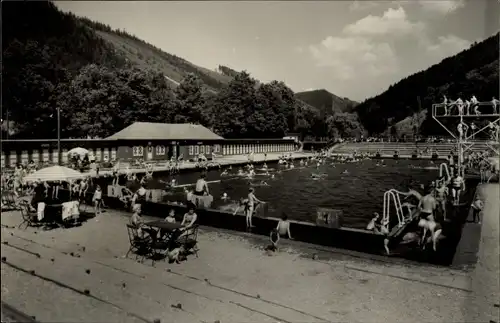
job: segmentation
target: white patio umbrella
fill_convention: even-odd
[[[79,147],[75,147],[77,148],[74,148],[69,151],[68,152],[68,156],[78,155],[79,156],[83,159],[85,156],[89,154],[89,151],[87,149]]]
[[[61,166],[54,166],[50,167],[44,168],[33,173],[29,174],[23,178],[24,182],[33,182],[38,180],[43,181],[66,181],[70,180],[81,179],[85,177],[85,174],[79,172],[70,168],[65,167]]]

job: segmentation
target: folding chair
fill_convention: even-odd
[[[8,210],[15,210],[19,207],[16,201],[16,197],[15,193],[11,190],[2,190],[1,198],[2,200],[2,206],[5,206],[5,209]]]
[[[198,252],[199,250],[197,246],[198,227],[197,223],[190,228],[186,230],[188,231],[183,235],[177,239],[177,243],[183,246],[186,251],[191,251],[191,249],[196,256],[198,259]]]
[[[129,258],[128,257],[129,253],[132,252],[136,255],[136,261],[140,255],[142,257],[141,262],[143,262],[145,257],[151,254],[151,246],[152,242],[151,237],[143,237],[139,236],[138,229],[134,226],[127,224],[127,229],[129,240],[130,246],[128,251],[125,257]]]
[[[38,220],[38,216],[36,211],[31,211],[30,206],[28,202],[24,200],[21,200],[19,204],[22,218],[22,222],[19,224],[18,228],[21,228],[23,224],[26,224],[25,230],[26,229],[31,226],[37,226],[41,223]]]
[[[169,245],[167,241],[161,240],[156,240],[156,239],[151,242],[150,247],[150,255],[152,262],[153,267],[157,256],[161,256],[160,260],[161,259],[165,259],[169,250]]]

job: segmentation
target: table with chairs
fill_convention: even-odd
[[[139,228],[127,223],[127,228],[130,246],[128,251],[126,257],[132,252],[136,255],[136,261],[141,256],[141,263],[146,258],[151,258],[153,265],[156,259],[167,259],[168,253],[175,249],[180,247],[187,252],[192,252],[198,257],[197,239],[198,231],[198,225],[194,225],[188,228],[178,223],[173,223],[161,220],[156,220],[143,223]]]

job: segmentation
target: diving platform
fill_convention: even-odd
[[[432,105],[432,116],[435,118],[479,118],[483,117],[498,118],[500,117],[500,102],[496,101],[484,102],[479,102],[475,104],[467,101],[458,103],[459,102],[445,102]]]
[[[435,115],[435,117],[442,118],[475,118],[473,119],[480,118],[500,118],[500,114],[482,114],[478,115],[472,114],[466,115],[468,114],[460,115],[454,114],[456,115]]]

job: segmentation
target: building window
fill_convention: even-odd
[[[197,145],[193,147],[195,148],[194,153],[196,156],[199,155],[200,151],[199,153],[199,148],[201,148]]]
[[[142,146],[134,146],[133,149],[133,156],[136,157],[142,157],[144,155],[143,148]],[[100,151],[98,154],[100,158]]]
[[[165,150],[165,146],[162,145],[158,145],[157,147],[156,145],[156,155],[165,155],[166,149]]]
[[[206,146],[202,145],[198,147],[200,147],[199,150],[200,148],[200,153],[203,154],[205,153],[205,147]]]
[[[195,146],[191,145],[189,147],[189,152],[188,152],[190,156],[194,155],[194,147]]]
[[[220,153],[220,145],[214,145],[214,152],[216,153]]]

